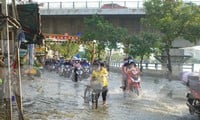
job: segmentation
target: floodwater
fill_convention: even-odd
[[[36,78],[33,80],[22,80],[23,92],[23,107],[24,115],[27,120],[196,120],[198,119],[197,115],[190,115],[188,111],[188,107],[186,105],[186,94],[188,91],[186,87],[179,81],[174,81],[168,82],[168,80],[161,78],[156,78],[145,76],[143,76],[141,84],[142,90],[141,94],[138,98],[137,96],[128,94],[125,96],[120,88],[121,84],[121,75],[117,73],[110,73],[109,82],[109,89],[106,107],[102,105],[102,100],[100,95],[99,104],[100,104],[98,109],[92,109],[92,105],[84,103],[83,98],[84,89],[88,82],[88,80],[83,80],[75,83],[71,80],[67,78],[61,77],[54,72],[44,72],[40,78]]]

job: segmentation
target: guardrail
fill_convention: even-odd
[[[153,63],[155,64],[151,63],[144,63],[146,64],[142,64],[143,69],[146,70],[162,70],[166,68],[161,65],[163,64],[158,63]],[[182,71],[199,72],[200,66],[200,64],[183,64],[182,69]],[[117,67],[121,67],[123,63],[119,62],[111,62],[110,66]]]
[[[76,2],[70,1],[72,2],[47,2],[39,3],[40,7],[40,9],[83,9],[88,8],[95,9],[99,8],[104,9],[124,9],[128,8],[135,9],[142,9],[143,7],[143,5],[144,1],[82,1]]]
[[[100,8],[103,9],[124,9],[128,8],[133,9],[143,9],[143,4],[145,1],[145,0],[143,1],[80,1],[76,2],[72,1],[68,2],[44,2],[38,3],[40,7],[40,9],[83,9],[87,8],[96,9]],[[194,3],[198,5],[200,5],[200,1],[198,0],[197,1],[193,0],[194,1],[189,1],[185,0],[185,3],[189,4]]]

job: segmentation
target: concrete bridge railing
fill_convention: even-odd
[[[85,8],[90,9],[128,9],[126,8],[133,9],[143,9],[143,5],[144,1],[79,1],[77,2],[72,1],[68,2],[47,2],[39,3],[40,5],[40,9],[87,9]]]
[[[143,3],[146,1],[144,0],[132,0],[128,1],[124,0],[120,1],[97,1],[88,1],[84,0],[86,1],[80,1],[74,2],[76,1],[62,2],[43,2],[39,3],[40,5],[40,9],[86,9],[84,8],[93,9],[123,9],[127,8],[132,9],[142,9],[144,8]],[[200,1],[198,0],[183,0],[185,4],[190,4],[194,3],[195,4],[200,5]]]
[[[73,2],[49,2],[39,3],[40,9],[40,14],[43,15],[91,15],[95,14],[108,15],[143,15],[144,13],[143,5],[144,1],[83,1],[75,2],[71,1]]]
[[[94,14],[111,15],[109,14],[116,15],[141,15],[145,14],[143,5],[145,1],[146,0],[141,1],[141,0],[119,1],[104,1],[100,0],[102,1],[80,1],[76,2],[72,1],[66,2],[44,2],[38,3],[40,7],[40,14],[43,15],[90,15]],[[193,0],[192,3],[194,3],[198,5],[200,5],[200,1],[195,1]],[[188,1],[184,3],[190,4],[192,2],[188,2]]]

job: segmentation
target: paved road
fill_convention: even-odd
[[[180,81],[176,81],[168,82],[166,79],[143,76],[141,85],[142,87],[142,93],[140,97],[132,96],[128,96],[124,97],[122,92],[120,88],[120,81],[121,75],[117,73],[110,73],[109,82],[109,89],[107,105],[105,106],[100,105],[100,107],[96,110],[92,109],[90,105],[84,103],[82,97],[85,86],[88,82],[88,80],[84,80],[78,83],[75,83],[68,79],[59,76],[53,72],[44,72],[40,78],[35,78],[35,80],[23,80],[23,91],[24,111],[25,117],[29,120],[123,120],[187,120],[196,120],[198,119],[197,115],[193,116],[189,114],[188,109],[185,103],[185,95],[188,91],[186,87],[182,85]],[[100,98],[100,104],[103,102]]]

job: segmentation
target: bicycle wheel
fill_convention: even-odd
[[[91,88],[90,88],[87,86],[84,91],[84,103],[89,103],[89,102],[91,99]]]
[[[95,90],[93,90],[92,93],[92,103],[93,107],[95,107],[96,110],[98,107],[98,92]]]
[[[96,91],[95,98],[95,107],[97,110],[98,106],[98,93]]]

